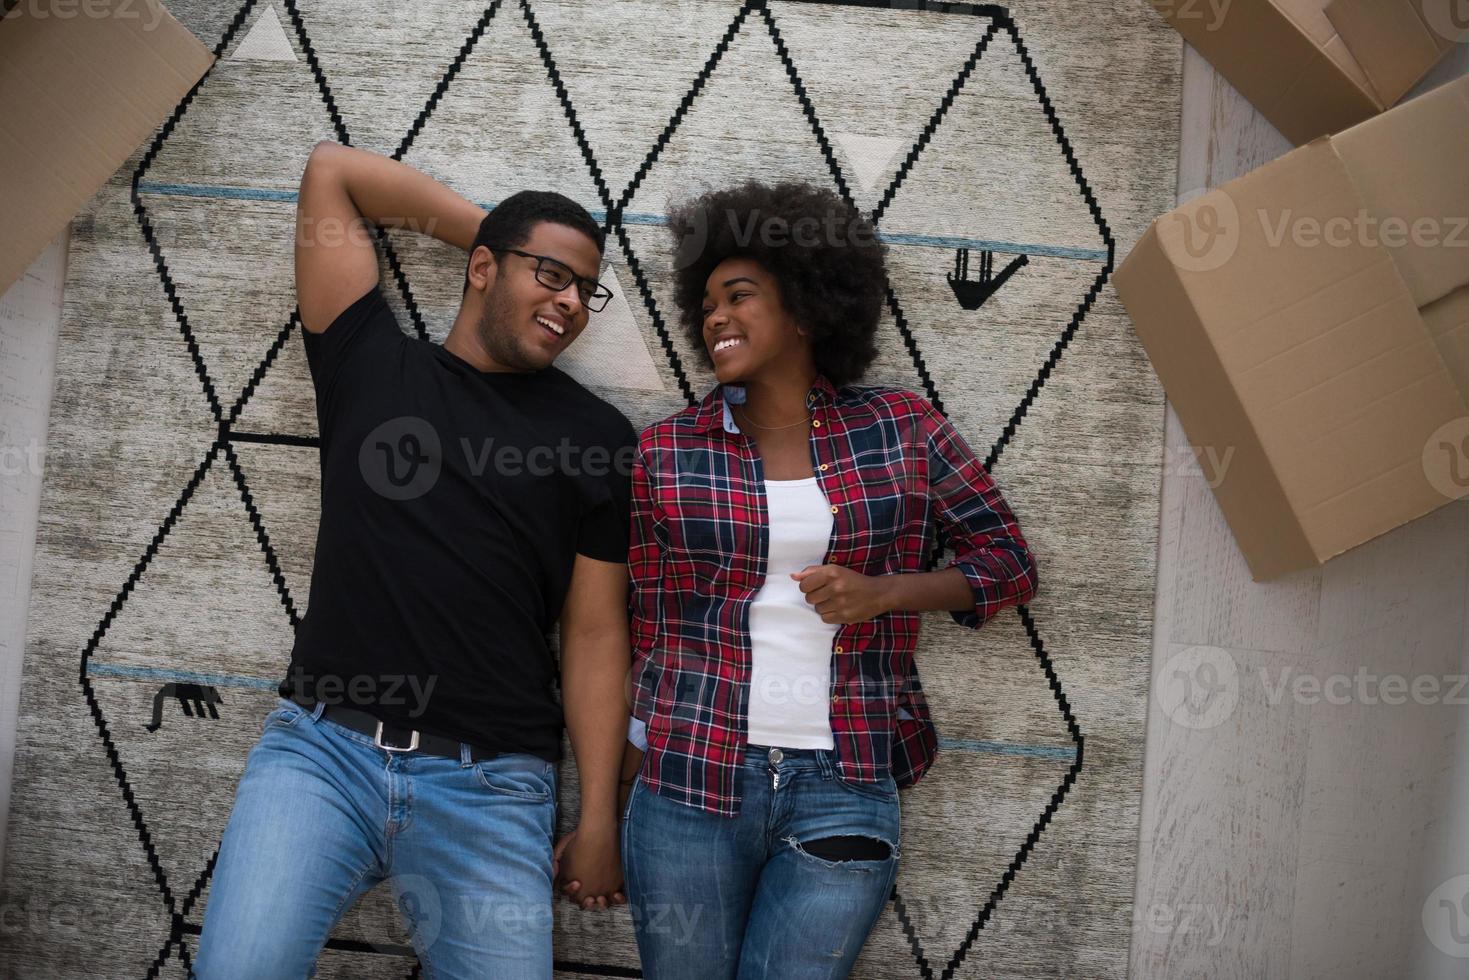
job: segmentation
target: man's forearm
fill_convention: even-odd
[[[629,713],[623,694],[623,687],[630,659],[625,633],[621,635],[581,638],[564,636],[562,646],[562,666],[563,709],[580,779],[582,819],[616,819],[617,812],[619,768],[622,763]]]
[[[438,181],[407,165],[376,153],[329,142],[318,145],[310,165],[324,166],[332,179],[340,181],[360,214],[371,224],[402,228],[429,235],[468,251],[486,211]]]

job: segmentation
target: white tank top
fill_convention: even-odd
[[[750,606],[752,669],[748,713],[748,741],[755,744],[799,748],[834,749],[829,710],[833,639],[840,626],[824,623],[790,574],[808,566],[824,564],[834,521],[828,503],[814,476],[803,480],[765,481],[769,523],[769,549],[766,579]]]

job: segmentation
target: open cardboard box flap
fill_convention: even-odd
[[[1332,0],[1325,6],[1325,15],[1366,78],[1378,106],[1384,108],[1393,105],[1407,93],[1465,32],[1449,20],[1450,4],[1424,0]]]
[[[1331,138],[1320,138],[1155,220],[1117,272],[1114,284],[1214,487],[1217,498],[1257,581],[1316,564],[1449,502],[1424,461],[1431,435],[1469,412],[1469,231],[1456,225],[1469,211],[1462,171],[1469,131],[1468,77]],[[1456,237],[1466,247],[1411,242],[1415,220],[1427,217],[1423,236]]]
[[[0,91],[6,95],[0,117],[0,209],[5,216],[0,262],[0,293],[12,284],[90,198],[156,128],[211,65],[215,57],[155,0],[91,0],[68,14],[22,2],[0,21]]]
[[[1291,141],[1299,146],[1322,135],[1341,131],[1386,109],[1407,93],[1458,40],[1465,39],[1469,32],[1454,23],[1452,6],[1456,0],[1152,0],[1157,11]]]

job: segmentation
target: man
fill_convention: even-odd
[[[597,282],[604,234],[582,207],[557,193],[519,192],[488,213],[406,164],[326,141],[314,147],[300,182],[295,260],[299,316],[317,400],[322,479],[320,524],[307,613],[299,625],[288,676],[247,762],[215,867],[195,968],[201,979],[307,977],[335,924],[373,884],[389,881],[427,977],[550,978],[553,885],[586,908],[621,900],[616,808],[618,772],[628,717],[623,685],[629,661],[626,564],[629,473],[637,437],[626,418],[552,365],[611,294]],[[370,224],[419,229],[470,252],[461,307],[442,346],[405,335],[382,297]],[[582,810],[577,830],[553,849],[562,710],[552,694],[555,665],[545,636],[559,620],[563,714],[580,775]]]

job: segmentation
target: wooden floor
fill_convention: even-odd
[[[1442,880],[1469,871],[1465,855],[1451,868],[1445,837],[1469,840],[1469,814],[1451,820],[1449,801],[1455,798],[1455,735],[1469,691],[1448,697],[1469,666],[1469,500],[1457,502],[1331,560],[1322,568],[1267,583],[1253,583],[1171,406],[1167,415],[1152,694],[1147,739],[1131,976],[1137,978],[1388,978],[1469,976],[1469,958],[1432,964],[1421,918],[1425,899]],[[1262,165],[1291,148],[1193,49],[1186,49],[1178,191],[1181,201]],[[1220,693],[1198,718],[1169,719],[1167,688],[1209,678]],[[1378,689],[1386,675],[1435,679],[1442,684],[1435,703],[1384,704],[1395,688]],[[1425,90],[1469,72],[1469,45],[1461,45],[1418,89]],[[1462,815],[1469,759],[1457,774]],[[1318,680],[1336,703],[1310,693]]]
[[[60,322],[68,234],[62,234],[31,266],[27,273],[0,297],[0,876],[3,868],[26,623],[37,524],[46,431],[51,398],[57,338]]]
[[[1455,738],[1464,708],[1447,694],[1469,667],[1469,501],[1457,503],[1334,559],[1321,569],[1265,584],[1253,584],[1171,407],[1167,419],[1154,660],[1130,975],[1137,978],[1444,977],[1469,975],[1469,959],[1430,962],[1421,915],[1425,900],[1440,881],[1469,870],[1469,845],[1453,850],[1448,840],[1469,841],[1469,760],[1456,772]],[[0,302],[0,849],[4,841],[40,476],[37,466],[48,416],[65,255],[64,236]],[[1286,152],[1287,143],[1192,51],[1186,51],[1179,198],[1226,181]],[[1169,686],[1204,677],[1204,664],[1220,698],[1201,718],[1169,719]],[[1386,675],[1439,679],[1438,703],[1388,704],[1378,686]],[[1469,46],[1461,46],[1423,87],[1469,72]],[[1310,683],[1327,684],[1336,703],[1302,694]]]

